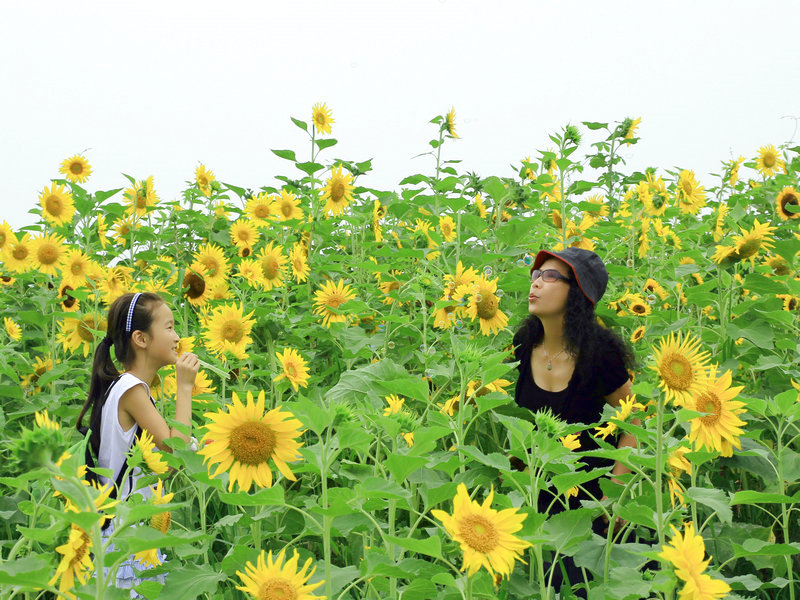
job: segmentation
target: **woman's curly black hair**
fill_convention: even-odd
[[[628,344],[617,334],[601,326],[597,321],[593,306],[580,289],[570,268],[570,277],[563,331],[566,350],[576,357],[575,370],[573,377],[573,383],[580,392],[594,396],[602,383],[595,380],[595,386],[590,388],[593,376],[601,367],[603,355],[612,353],[620,357],[627,370],[631,371],[635,369],[634,356]],[[523,356],[529,356],[529,352],[543,341],[544,331],[543,325],[536,315],[529,315],[522,323],[514,338],[515,353],[518,361]]]

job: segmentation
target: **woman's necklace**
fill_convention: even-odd
[[[552,370],[551,358],[550,357],[548,353],[543,344],[542,345],[542,349],[547,359],[547,369],[548,371]],[[552,358],[554,358],[558,357],[561,354],[567,350],[563,349]]]

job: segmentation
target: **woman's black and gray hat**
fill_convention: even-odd
[[[540,267],[548,258],[553,257],[563,261],[571,267],[579,287],[583,293],[595,306],[605,292],[609,277],[604,263],[597,254],[589,250],[573,247],[569,247],[559,251],[540,250],[537,254],[530,272]]]

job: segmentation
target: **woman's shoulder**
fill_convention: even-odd
[[[109,392],[109,398],[114,397],[119,398],[132,389],[142,385],[147,396],[150,396],[150,389],[148,384],[135,375],[129,372],[123,372],[119,377]]]

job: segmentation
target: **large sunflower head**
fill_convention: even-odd
[[[275,203],[271,197],[265,193],[260,193],[251,197],[247,202],[245,208],[245,212],[256,226],[261,227],[268,225],[270,220],[277,216]]]
[[[295,243],[290,251],[289,262],[291,267],[292,275],[299,284],[306,281],[310,272],[310,268],[308,263],[306,247],[301,243]]]
[[[56,553],[63,555],[53,577],[49,582],[51,586],[59,580],[59,591],[71,595],[70,591],[74,588],[76,580],[82,584],[86,583],[94,569],[91,556],[92,543],[89,535],[81,528],[73,523],[71,527],[69,537],[66,543],[55,548]]]
[[[64,160],[59,168],[59,172],[64,175],[66,179],[74,183],[82,184],[88,179],[92,172],[91,166],[86,158],[78,154]]]
[[[86,285],[88,276],[92,273],[99,271],[88,255],[78,248],[67,248],[61,267],[62,275],[65,283],[71,285],[73,289]]]
[[[199,452],[211,466],[217,464],[217,470],[210,476],[215,477],[224,471],[229,471],[229,491],[236,482],[242,491],[249,491],[253,483],[262,488],[272,486],[273,478],[269,464],[270,460],[285,477],[294,482],[296,478],[286,463],[301,458],[298,449],[303,445],[299,440],[302,424],[292,413],[279,407],[265,413],[265,394],[262,389],[255,400],[251,392],[247,392],[246,403],[242,403],[234,391],[231,404],[216,412],[203,415],[210,420],[205,427],[207,431],[203,439],[205,445]]]
[[[732,456],[732,450],[733,446],[740,448],[739,436],[743,433],[741,428],[745,423],[737,416],[745,412],[744,403],[734,400],[742,390],[744,386],[731,386],[732,377],[730,371],[726,371],[723,375],[716,377],[716,370],[712,369],[706,386],[694,396],[694,405],[688,406],[699,412],[708,413],[704,416],[692,419],[689,439],[700,447],[709,450],[715,450],[728,457]]]
[[[206,274],[207,274],[206,268],[200,262],[195,262],[187,268],[184,276],[183,283],[184,293],[187,299],[192,305],[201,306],[207,303],[211,296],[211,286],[207,280]]]
[[[781,190],[776,199],[776,210],[780,219],[786,221],[790,219],[795,219],[800,218],[800,194],[795,191],[793,187],[786,187]],[[788,210],[790,206],[793,210]]]
[[[239,219],[231,224],[230,233],[230,237],[233,244],[239,248],[239,254],[244,257],[249,256],[254,245],[258,242],[260,235],[258,228],[248,220],[244,219]]]
[[[303,212],[299,206],[300,202],[292,192],[284,188],[281,191],[276,201],[278,218],[282,221],[292,220],[296,219],[301,221],[304,217]]]
[[[508,324],[508,317],[499,308],[500,298],[496,295],[497,287],[497,279],[489,280],[482,275],[477,278],[472,286],[471,293],[468,303],[466,313],[473,321],[478,318],[480,322],[481,333],[488,336],[503,329]]]
[[[13,272],[18,273],[23,273],[29,270],[31,267],[33,256],[33,251],[30,234],[24,233],[22,237],[18,238],[12,234],[7,240],[3,250],[3,255],[2,257],[6,267]]]
[[[327,281],[323,284],[322,289],[315,292],[314,309],[314,314],[323,315],[323,325],[328,328],[332,322],[347,322],[347,315],[339,311],[340,307],[348,301],[355,297],[355,292],[341,280],[336,283],[331,281]]]
[[[659,386],[665,392],[667,401],[672,401],[678,406],[686,406],[700,391],[705,388],[710,368],[710,353],[700,350],[700,340],[688,334],[684,337],[679,333],[671,332],[666,339],[662,338],[659,342],[659,347],[654,350],[655,364],[651,367],[658,373],[660,381]]]
[[[316,589],[324,584],[324,580],[308,585],[308,581],[315,571],[315,567],[309,570],[312,563],[311,557],[306,560],[302,569],[298,570],[299,553],[295,549],[293,555],[284,565],[285,552],[284,548],[273,561],[272,551],[265,557],[265,551],[261,550],[256,567],[249,560],[246,564],[244,573],[237,571],[237,575],[242,581],[243,585],[236,588],[246,593],[256,600],[312,600],[325,598],[312,593]]]
[[[331,134],[331,124],[335,123],[330,110],[326,105],[326,103],[316,103],[312,109],[312,121],[313,125],[317,131],[327,134]]]
[[[56,275],[66,257],[67,248],[64,245],[64,239],[56,234],[47,234],[31,240],[31,251],[32,266],[38,271],[50,275]]]
[[[46,185],[39,197],[42,210],[42,216],[50,223],[57,225],[68,224],[72,222],[75,211],[74,201],[71,194],[64,186],[53,183],[49,189]]]
[[[772,176],[778,173],[784,169],[785,165],[778,150],[772,145],[765,145],[759,149],[758,157],[756,161],[756,167],[759,172],[766,177]]]
[[[247,359],[246,347],[253,342],[250,333],[256,320],[252,318],[252,313],[245,314],[242,306],[223,305],[217,307],[210,313],[204,326],[203,336],[206,341],[206,348],[219,356],[223,356],[227,352],[231,352],[237,359]]]
[[[776,228],[766,223],[761,223],[755,218],[753,228],[749,231],[742,228],[742,235],[734,237],[736,256],[736,260],[750,260],[753,265],[760,250],[774,248],[773,239],[772,235]]]
[[[321,201],[326,201],[324,210],[332,216],[339,216],[343,214],[344,210],[353,200],[352,190],[355,188],[351,183],[353,176],[349,173],[343,173],[342,165],[332,168],[331,175],[322,191]]]
[[[271,242],[258,253],[256,257],[261,270],[262,276],[260,282],[263,288],[268,291],[276,287],[283,285],[283,278],[285,274],[285,266],[287,262],[286,256],[284,256],[282,247]]]
[[[307,387],[309,376],[308,364],[298,351],[291,348],[286,348],[283,353],[275,352],[281,366],[281,372],[273,378],[276,382],[285,378],[292,386],[295,391],[300,387]]]
[[[224,280],[228,272],[229,266],[223,250],[215,244],[211,243],[207,243],[197,249],[194,255],[194,260],[205,267],[207,279],[214,283]]]
[[[207,197],[210,196],[212,191],[211,184],[215,179],[213,171],[209,170],[201,163],[196,169],[195,176],[195,180],[202,194]]]
[[[681,211],[686,214],[696,215],[706,202],[706,193],[704,187],[696,181],[694,172],[689,170],[682,170],[679,177],[676,194]]]
[[[463,552],[463,564],[461,570],[467,572],[467,576],[472,576],[483,566],[493,577],[496,573],[502,577],[510,577],[516,560],[522,560],[522,554],[531,544],[513,534],[520,530],[527,515],[519,513],[517,508],[510,508],[499,511],[490,507],[493,500],[493,489],[489,494],[483,504],[472,500],[465,485],[460,483],[453,501],[453,515],[440,510],[431,511],[433,516],[442,522],[448,534],[460,545]]]
[[[61,323],[61,332],[59,337],[64,349],[73,352],[80,347],[82,347],[84,357],[88,356],[89,352],[94,350],[97,342],[104,334],[107,328],[107,324],[105,318],[93,313],[89,313],[77,318],[73,317],[66,317]]]

